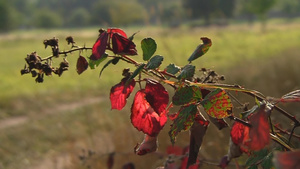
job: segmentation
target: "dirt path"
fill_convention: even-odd
[[[79,101],[74,101],[76,102],[58,104],[53,108],[45,108],[45,110],[42,110],[43,113],[40,118],[44,118],[47,115],[55,113],[59,113],[67,111],[71,111],[79,108],[82,107],[94,104],[96,104],[103,101],[103,98],[101,97],[95,97],[93,98],[86,98]],[[21,116],[17,117],[13,117],[1,120],[0,121],[0,130],[6,129],[8,128],[22,125],[26,123],[30,120],[30,118],[26,116]]]
[[[58,104],[51,108],[49,108],[45,107],[44,109],[40,111],[37,116],[29,117],[31,116],[25,116],[13,117],[1,120],[0,121],[0,131],[6,129],[14,127],[19,127],[25,124],[30,122],[33,118],[36,119],[41,119],[46,118],[50,115],[71,111],[87,106],[95,104],[97,104],[103,101],[105,99],[102,97],[89,97],[87,98],[82,99],[79,101],[75,101],[67,103],[62,103]],[[29,168],[34,169],[62,169],[71,166],[73,157],[69,154],[64,152],[62,153],[58,153],[50,157],[46,157],[36,164],[34,164]],[[110,142],[113,140],[109,140],[105,142]],[[106,138],[112,138],[110,137],[103,137]],[[98,140],[100,143],[101,141]]]

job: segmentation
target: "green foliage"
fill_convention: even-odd
[[[196,105],[188,105],[190,106],[183,107],[179,110],[177,118],[176,118],[171,126],[171,128],[169,132],[169,135],[172,143],[174,144],[177,136],[179,132],[188,130],[193,124],[194,122],[195,116],[198,112],[197,107]]]
[[[18,25],[17,16],[16,10],[9,5],[9,2],[5,1],[0,1],[0,31],[7,31],[14,28]]]
[[[108,6],[110,6],[108,2],[104,2],[100,1],[97,3],[95,3],[92,9],[92,22],[95,24],[111,24],[110,7]]]
[[[253,169],[258,168],[259,164],[260,165],[265,169],[269,169],[274,168],[273,161],[272,163],[273,156],[273,152],[271,152],[267,149],[262,149],[261,151],[255,152],[248,158],[246,162],[246,166],[250,168],[247,169]]]
[[[184,66],[181,71],[177,78],[178,79],[188,79],[194,76],[195,72],[195,66],[189,64],[189,65]]]
[[[214,118],[220,119],[228,117],[232,112],[233,105],[232,104],[231,100],[225,91],[219,88],[212,91],[207,95],[206,95],[201,103],[203,106],[208,115],[209,115]]]
[[[108,54],[105,53],[100,59],[96,60],[89,59],[89,67],[92,69],[94,69],[99,66],[99,64],[105,60],[106,58],[107,60]]]
[[[141,73],[143,69],[145,66],[145,64],[142,64],[137,67],[137,68],[127,80],[126,83],[127,84],[133,79],[140,73]]]
[[[198,87],[194,86],[186,86],[184,87],[179,87],[176,91],[173,97],[172,96],[172,101],[174,105],[184,105],[193,102],[198,101],[202,99],[202,95],[200,89]]]
[[[96,24],[107,24],[116,26],[117,25],[126,25],[131,24],[144,23],[144,22],[146,18],[146,14],[144,8],[140,5],[131,1],[104,1],[100,1],[96,3],[95,3],[93,8],[92,17],[92,21]]]
[[[121,58],[118,57],[114,58],[108,61],[102,68],[100,72],[99,77],[100,77],[105,68],[109,66],[111,64],[116,65],[119,61],[119,59]]]
[[[56,13],[56,12],[46,9],[41,9],[36,12],[34,18],[35,18],[34,23],[31,23],[35,26],[43,28],[48,28],[59,27],[63,25],[63,21],[59,14]]]
[[[226,0],[228,1],[219,0],[219,6],[220,10],[224,16],[225,15],[228,18],[230,18],[234,16],[235,8],[236,10],[236,2],[237,4],[236,0]]]
[[[165,69],[166,72],[171,74],[174,75],[181,70],[180,69],[180,68],[174,64],[169,64]],[[171,78],[169,77],[168,77],[166,78]]]
[[[247,1],[247,5],[249,9],[249,11],[254,13],[255,14],[259,16],[265,15],[275,4],[277,0],[262,0],[264,1],[258,0],[249,0],[251,1]]]
[[[11,27],[8,30],[12,28],[30,28],[39,26],[39,24],[34,24],[37,15],[43,10],[51,11],[60,17],[61,23],[53,26],[76,27],[100,25],[117,26],[157,24],[172,26],[176,27],[181,25],[190,19],[196,19],[196,25],[198,25],[198,19],[204,19],[207,25],[213,22],[219,24],[229,24],[228,20],[237,16],[244,18],[241,14],[249,13],[253,13],[252,5],[248,5],[253,3],[256,12],[262,11],[260,7],[262,2],[262,6],[269,6],[269,0],[263,1],[252,0],[243,2],[242,0],[238,1],[234,0],[212,0],[208,1],[202,0],[164,0],[160,1],[136,0],[127,0],[129,1],[115,0],[108,1],[102,0],[88,0],[84,1],[76,0],[63,0],[59,1],[55,0],[30,0],[26,1],[22,0],[10,0],[12,1],[3,2],[7,6],[2,12],[9,10],[13,19],[10,19],[10,23]],[[276,0],[280,2],[275,10],[277,12],[282,16],[298,16],[299,2],[295,0]],[[245,12],[235,12],[238,10],[242,10]],[[3,17],[7,17],[6,15],[2,15]]]
[[[137,24],[141,24],[145,23],[146,19],[146,14],[145,10],[142,6],[138,4],[133,2],[124,1],[120,1],[113,5],[113,8],[110,8],[111,23],[114,25],[124,25]]]
[[[79,27],[83,27],[89,25],[91,21],[90,22],[91,18],[91,15],[89,11],[88,13],[88,10],[84,8],[78,8],[73,11],[72,12],[68,21],[68,24],[71,26]]]
[[[200,16],[204,18],[206,22],[206,25],[209,25],[210,23],[211,16],[214,10],[215,10],[216,5],[216,0],[209,1],[203,0],[187,0],[183,1],[184,6],[189,12],[190,17],[195,18],[201,17]]]
[[[299,12],[300,6],[300,1],[296,0],[282,0],[280,1],[278,0],[278,3],[277,3],[280,9],[288,15],[288,16],[293,17],[297,16],[298,13],[299,15],[300,10]]]
[[[159,55],[155,55],[157,56],[153,56],[146,65],[146,69],[155,69],[159,67],[162,63],[163,59],[164,59],[163,56]]]
[[[221,17],[230,18],[233,16],[235,9],[235,5],[236,1],[234,0],[229,0],[225,1],[221,0],[212,0],[208,1],[204,0],[181,0],[183,1],[183,5],[187,11],[190,17],[195,18],[204,18],[206,26],[207,25],[211,24],[211,19],[213,16],[217,17]]]
[[[146,61],[150,59],[155,52],[157,48],[157,45],[154,39],[150,38],[144,38],[141,42],[141,46],[143,53],[143,60]]]

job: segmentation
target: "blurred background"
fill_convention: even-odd
[[[201,0],[198,1],[194,0],[128,0],[124,1],[120,0],[113,0],[109,1],[103,0],[88,0],[84,1],[76,0],[64,0],[60,1],[52,0],[15,0],[7,1],[1,0],[0,9],[1,7],[1,31],[7,31],[17,29],[54,28],[74,28],[92,26],[124,26],[141,25],[145,26],[154,25],[160,25],[174,27],[180,26],[182,24],[188,24],[191,26],[202,26],[217,25],[222,26],[234,23],[246,22],[250,24],[257,20],[263,23],[270,19],[277,18],[283,19],[287,22],[297,18],[300,14],[299,9],[300,9],[299,0],[267,0],[263,2],[256,0],[246,1],[248,0],[226,0],[228,1],[214,0],[209,1]]]
[[[144,37],[151,37],[156,40],[158,48],[156,53],[165,57],[161,69],[171,63],[181,66],[187,65],[187,59],[200,42],[200,37],[206,36],[212,39],[213,44],[208,53],[194,62],[198,69],[204,68],[212,69],[226,77],[225,83],[238,84],[247,88],[258,90],[267,96],[279,97],[300,87],[300,0],[160,0],[25,0],[0,0],[0,147],[0,169],[55,169],[76,168],[80,169],[91,168],[103,169],[108,168],[107,161],[110,155],[114,153],[114,169],[121,169],[124,164],[131,162],[138,168],[152,169],[163,165],[167,157],[167,147],[171,145],[168,133],[170,122],[168,122],[159,136],[159,152],[141,157],[133,154],[133,149],[137,143],[142,141],[144,136],[130,125],[130,107],[136,88],[129,99],[126,107],[121,111],[111,110],[109,99],[110,88],[121,80],[123,68],[136,69],[124,63],[107,67],[99,79],[99,73],[104,63],[94,70],[88,70],[78,77],[76,70],[76,62],[79,55],[76,51],[66,57],[71,67],[60,77],[55,75],[44,78],[44,83],[39,84],[29,75],[21,76],[20,71],[24,67],[26,55],[36,51],[39,56],[44,57],[51,55],[51,50],[43,45],[43,40],[55,37],[59,39],[60,50],[70,49],[65,40],[66,36],[73,36],[77,45],[91,47],[97,38],[99,28],[121,27],[129,36],[138,31],[134,40],[139,54],[141,53],[140,42]],[[200,158],[216,165],[227,152],[230,128],[219,131],[215,126],[210,125],[199,154]],[[291,130],[291,121],[275,112],[272,116],[274,123],[280,122],[287,131]],[[189,132],[183,132],[178,135],[176,146],[183,147],[189,145]],[[298,104],[282,104],[281,106],[300,119]],[[244,102],[255,100],[232,92]],[[219,168],[202,162],[202,168]],[[53,64],[59,65],[63,58],[53,59]],[[91,55],[90,51],[84,51],[79,54],[86,57]],[[141,55],[131,57],[142,63]],[[237,161],[243,166],[246,155]],[[293,139],[293,144],[299,147],[299,140]],[[237,115],[242,111],[237,109],[233,112]],[[233,164],[228,168],[235,168]]]

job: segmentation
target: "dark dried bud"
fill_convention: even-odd
[[[34,69],[35,68],[37,67],[34,65],[37,65],[33,62],[32,62],[28,64],[30,70]]]
[[[69,64],[66,60],[60,63],[60,68],[63,69],[68,69],[69,65]]]
[[[52,74],[52,70],[51,66],[46,63],[42,65],[42,69],[44,73],[48,76]]]
[[[57,68],[59,69],[54,70],[54,73],[58,75],[60,77],[64,71],[69,70],[67,68],[63,69],[61,68]]]
[[[31,71],[32,77],[36,77],[37,76],[37,72],[34,70]]]
[[[33,63],[35,63],[40,62],[40,58],[37,54],[36,52],[32,52],[30,55],[29,53],[25,59],[28,64]]]
[[[217,76],[217,73],[215,71],[211,71],[210,74],[210,76],[215,77],[213,76]]]
[[[54,73],[60,76],[62,75],[63,71],[64,71],[68,70],[69,64],[66,59],[65,61],[64,59],[64,61],[60,63],[60,67],[55,69],[56,70],[53,70]]]
[[[198,83],[202,81],[201,78],[197,77],[195,80],[196,83]]]
[[[105,29],[101,28],[100,30],[99,28],[99,36],[98,34],[99,38],[103,32],[106,32]]]
[[[25,68],[21,70],[21,75],[29,73],[29,70],[26,68]]]
[[[38,74],[38,77],[34,80],[38,83],[42,83],[44,80],[43,81],[44,74]]]
[[[99,29],[100,36],[104,31],[105,33],[105,29],[101,28],[102,29]]]
[[[53,56],[58,57],[59,55],[59,49],[57,45],[56,47],[52,47]]]
[[[208,70],[205,68],[201,68],[201,72],[202,71],[204,72]]]
[[[36,64],[35,62],[34,68],[38,69],[39,70],[43,69],[42,68],[42,63],[41,62],[37,62]]]
[[[219,78],[219,80],[224,81],[225,80],[225,76],[223,75],[222,74]]]
[[[131,76],[132,73],[131,73],[129,68],[127,68],[123,70],[122,75],[122,76],[127,77]]]
[[[46,40],[43,41],[45,42],[43,42],[45,46],[46,49],[48,47],[46,46],[57,47],[58,45],[58,39],[54,37],[54,38]]]
[[[58,75],[61,76],[62,72],[61,69],[57,68],[53,70],[53,74],[54,73]]]
[[[75,44],[75,42],[72,36],[68,36],[66,39],[66,40],[69,46],[70,43],[71,44]]]

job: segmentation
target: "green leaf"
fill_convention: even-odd
[[[210,39],[206,37],[201,37],[203,38],[199,38],[203,41],[203,44],[198,45],[194,52],[192,54],[189,58],[188,61],[190,61],[190,62],[200,57],[206,53],[209,49],[211,47],[212,43]]]
[[[205,110],[207,114],[214,118],[221,119],[227,117],[228,117],[232,110],[233,105],[229,97],[225,91],[224,89],[219,88],[212,91],[207,95],[205,97],[201,103]]]
[[[273,152],[271,153],[269,153],[264,159],[261,164],[261,165],[263,168],[264,169],[269,169],[274,168],[273,159],[273,154],[274,156]]]
[[[155,52],[157,48],[157,45],[154,39],[150,38],[144,38],[141,42],[141,46],[143,53],[143,59],[144,61],[148,61]]]
[[[128,39],[128,40],[133,41],[134,37],[138,32],[135,32],[135,33],[131,35]]]
[[[116,58],[112,59],[112,64],[116,65],[119,61],[120,59],[120,57],[114,57]]]
[[[255,166],[252,166],[246,169],[258,169],[258,166],[254,165]]]
[[[252,155],[251,153],[251,155],[247,160],[245,165],[249,167],[252,166],[253,166],[258,162],[264,158],[264,157],[268,155],[268,150],[266,149],[262,149],[262,150],[255,152],[254,151]]]
[[[186,87],[181,87],[177,89],[173,97],[172,96],[172,101],[174,105],[184,105],[194,101],[198,101],[198,100],[202,99],[202,96],[200,88],[196,86],[184,86]]]
[[[254,105],[252,108],[246,111],[241,113],[242,118],[241,116],[242,119],[246,119],[247,117],[255,112],[259,109],[259,106],[258,105]]]
[[[258,164],[260,164],[261,165],[263,169],[270,169],[274,167],[273,161],[272,161],[274,153],[269,151],[268,149],[262,149],[262,150],[255,152],[254,151],[248,159],[247,158],[246,165],[250,168],[258,168]]]
[[[112,64],[116,65],[118,62],[120,58],[119,57],[115,57],[117,58],[114,58],[108,61],[102,68],[100,72],[99,77],[100,78],[104,69],[112,63]]]
[[[187,79],[193,77],[195,73],[195,66],[188,64],[190,65],[187,65],[183,68],[181,72],[177,78],[177,79],[181,80],[182,79]]]
[[[94,69],[99,66],[99,64],[105,60],[108,56],[107,52],[106,54],[105,52],[100,59],[96,60],[89,59],[89,67],[92,69]]]
[[[158,68],[161,64],[164,58],[162,57],[164,56],[157,55],[153,57],[149,60],[149,61],[146,66],[146,69],[154,69]]]
[[[169,64],[164,70],[168,73],[172,74],[173,75],[174,75],[180,71],[180,68],[174,64]],[[168,75],[167,79],[171,78],[169,76]]]
[[[140,65],[132,74],[127,80],[125,84],[126,85],[133,79],[142,71],[145,66],[144,62],[143,64]]]
[[[179,110],[177,118],[173,121],[173,124],[171,124],[171,128],[169,132],[169,134],[172,144],[174,144],[176,139],[177,134],[183,130],[185,131],[189,129],[193,125],[196,114],[197,112],[198,114],[198,110],[196,105],[190,105],[185,107],[184,106]]]

